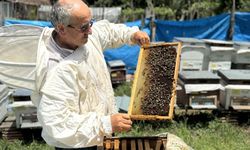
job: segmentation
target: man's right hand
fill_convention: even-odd
[[[119,114],[115,114],[111,115],[111,119],[112,131],[114,132],[118,132],[129,131],[131,129],[132,123],[132,122],[128,114],[117,113]]]

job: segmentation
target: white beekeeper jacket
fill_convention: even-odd
[[[122,24],[112,24],[105,20],[94,23],[92,30],[92,35],[90,35],[87,43],[74,51],[73,53],[61,60],[59,59],[54,61],[59,63],[52,68],[49,69],[48,63],[51,58],[47,45],[52,32],[51,29],[45,28],[42,35],[39,43],[37,59],[38,64],[36,68],[36,87],[39,93],[33,96],[33,100],[38,108],[38,118],[43,127],[42,136],[48,144],[56,147],[67,148],[72,148],[87,147],[102,144],[104,135],[105,136],[111,135],[112,131],[110,115],[117,112],[114,99],[113,91],[107,67],[104,59],[103,50],[107,48],[111,48],[120,46],[124,44],[132,44],[131,38],[132,34],[139,30],[137,27],[128,27]]]

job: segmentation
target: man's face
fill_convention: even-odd
[[[79,47],[80,46],[87,43],[88,39],[88,35],[92,33],[91,26],[92,28],[93,21],[90,16],[86,19],[78,20],[71,24],[67,26],[66,27],[66,36],[68,41],[74,45]]]
[[[88,35],[92,33],[91,27],[93,23],[92,18],[91,12],[87,5],[82,2],[83,1],[77,1],[72,4],[73,6],[70,13],[71,13],[70,23],[66,26],[63,26],[63,34],[61,34],[62,38],[64,39],[64,43],[68,48],[75,49],[80,46],[87,43],[88,39]]]

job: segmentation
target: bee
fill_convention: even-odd
[[[175,67],[177,54],[176,49],[174,46],[169,46],[163,45],[165,46],[158,46],[145,49],[145,51],[148,54],[144,62],[146,66],[145,71],[143,71],[143,75],[145,78],[144,84],[145,92],[144,90],[144,95],[141,99],[141,108],[144,115],[167,115],[169,110],[169,106],[171,98],[174,80]]]

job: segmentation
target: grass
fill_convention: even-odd
[[[131,93],[132,83],[128,82],[126,82],[122,84],[117,86],[117,87],[114,88],[114,92],[115,96],[123,96],[124,95],[131,96]]]
[[[182,139],[183,141],[196,150],[250,150],[250,133],[245,131],[249,130],[249,127],[233,125],[229,123],[224,123],[217,119],[211,120],[205,123],[197,122],[196,124],[192,123],[191,125],[186,117],[186,120],[182,120],[176,121],[174,120],[170,122],[150,122],[142,121],[134,122],[132,130],[129,132],[116,134],[116,136],[149,136],[156,135],[160,133],[165,133],[167,132],[176,135]],[[22,141],[14,141],[10,142],[5,140],[0,140],[0,150],[52,150],[53,148],[49,146],[42,142],[23,143]]]
[[[250,129],[249,124],[235,125],[230,123],[224,122],[214,116],[208,112],[201,112],[197,114],[193,113],[188,115],[177,112],[173,121],[163,122],[134,121],[132,129],[129,132],[116,134],[116,136],[149,136],[156,135],[160,133],[171,133],[180,137],[183,141],[196,150],[250,150]],[[11,142],[4,140],[0,140],[0,150],[53,150],[53,147],[51,147],[42,142],[35,141],[30,143],[16,140]],[[130,96],[131,83],[126,83],[121,86],[116,87],[115,92],[117,96],[121,96],[125,94]]]
[[[250,130],[249,126],[241,126],[235,125],[225,122],[221,122],[221,120],[217,118],[209,112],[202,112],[198,114],[192,113],[194,114],[187,115],[177,112],[174,121],[170,122],[159,123],[151,122],[135,122],[131,131],[126,133],[116,134],[119,136],[145,136],[156,135],[160,133],[168,132],[178,136],[185,142],[193,148],[197,150],[250,150]],[[119,96],[125,95],[130,96],[131,86],[130,82],[117,87],[115,90],[116,95]]]
[[[34,141],[30,143],[28,143],[18,140],[10,141],[4,140],[0,140],[0,150],[54,150],[54,148],[47,145],[43,142]]]
[[[186,120],[167,122],[156,123],[154,122],[138,122],[134,123],[132,130],[130,132],[118,134],[120,136],[145,136],[156,135],[161,133],[165,133],[167,132],[176,135],[182,139],[183,141],[196,150],[250,150],[250,133],[246,131],[250,129],[250,128],[246,126],[241,126],[230,124],[231,123],[222,122],[218,119],[210,120],[207,122],[198,122],[189,124],[188,117]]]

